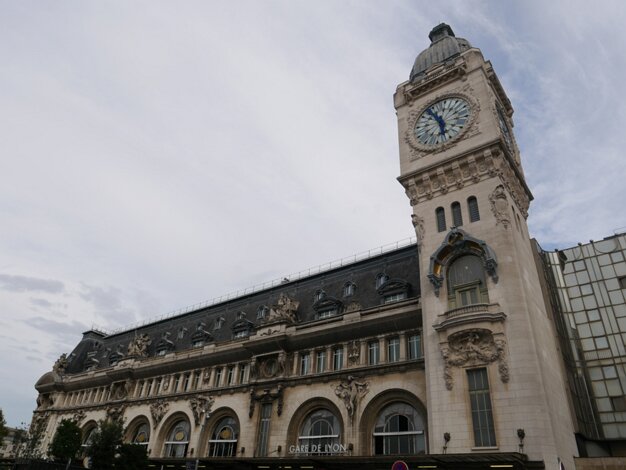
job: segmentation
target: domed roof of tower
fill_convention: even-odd
[[[454,33],[449,25],[442,23],[433,28],[429,35],[431,42],[430,46],[419,54],[415,60],[410,76],[410,80],[413,81],[433,65],[447,60],[458,55],[472,47],[466,39],[455,37]]]

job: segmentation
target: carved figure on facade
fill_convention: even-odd
[[[269,312],[268,321],[277,321],[282,320],[295,323],[297,319],[296,314],[299,306],[299,302],[289,297],[285,294],[281,293],[275,305],[271,307]]]
[[[77,423],[78,424],[82,423],[81,422],[85,417],[85,411],[83,410],[79,410],[74,413],[71,419],[73,421]]]
[[[31,421],[30,430],[30,434],[34,436],[44,433],[47,428],[50,416],[50,412],[46,411],[47,412],[35,412]]]
[[[53,406],[53,400],[51,394],[47,393],[43,393],[38,395],[37,400],[37,408],[38,410],[47,408]]]
[[[152,342],[148,334],[142,334],[137,336],[129,343],[128,348],[128,356],[137,357],[147,357],[148,352],[148,348]]]
[[[120,405],[108,407],[106,411],[107,417],[110,421],[121,421],[125,410],[126,406],[125,404],[120,404]]]
[[[200,425],[202,419],[207,419],[210,415],[212,407],[214,403],[214,398],[209,395],[202,395],[198,396],[192,397],[189,403],[191,408],[194,419],[196,425]]]
[[[421,245],[424,235],[425,231],[424,224],[424,219],[416,214],[412,214],[411,217],[412,221],[415,231],[418,245]]]
[[[483,329],[472,329],[453,334],[448,339],[448,345],[441,348],[441,353],[444,360],[444,381],[448,390],[452,390],[453,386],[453,380],[452,367],[473,367],[479,365],[486,365],[497,361],[501,381],[506,384],[509,380],[509,372],[505,354],[506,344],[505,339],[499,339],[495,340],[491,331]]]
[[[504,186],[499,184],[489,196],[492,211],[496,219],[496,225],[500,223],[507,229],[510,224],[509,206]]]
[[[67,368],[68,362],[67,356],[64,352],[57,360],[53,366],[53,371],[59,374],[63,374]]]
[[[169,407],[169,405],[166,401],[162,400],[158,400],[150,405],[150,409],[151,415],[153,419],[153,428],[156,429],[156,428],[166,413]]]
[[[367,394],[369,390],[369,382],[361,382],[352,376],[348,376],[348,378],[343,380],[339,384],[335,386],[334,391],[337,396],[344,402],[351,424],[353,423],[354,417],[359,403],[363,396]]]
[[[355,301],[350,301],[345,308],[345,313],[349,313],[362,310],[362,308],[361,304]]]
[[[360,341],[356,340],[353,340],[352,342],[348,344],[348,358],[351,364],[355,364],[358,363],[360,356]]]

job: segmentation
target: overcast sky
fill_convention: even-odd
[[[545,248],[566,247],[610,235],[626,224],[626,115],[623,92],[626,75],[626,18],[624,2],[548,1],[501,2],[349,1],[19,1],[0,0],[0,404],[10,425],[30,420],[36,396],[33,385],[63,351],[69,353],[93,323],[112,329],[414,235],[408,201],[398,181],[398,141],[392,97],[397,85],[407,79],[415,56],[429,45],[428,32],[444,21],[490,59],[515,108],[514,123],[528,183],[535,196],[529,215],[530,232]]]

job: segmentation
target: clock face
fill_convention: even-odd
[[[415,136],[421,144],[431,146],[442,144],[456,137],[466,125],[469,120],[470,114],[470,106],[464,99],[451,97],[441,100],[428,107],[418,118],[414,128]]]

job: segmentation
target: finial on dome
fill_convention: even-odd
[[[456,37],[452,29],[448,24],[444,23],[440,23],[440,24],[434,27],[429,34],[429,38],[431,41],[431,43],[436,41],[446,36]]]

